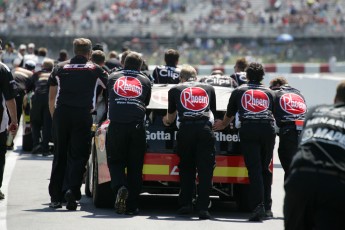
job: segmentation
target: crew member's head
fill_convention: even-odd
[[[66,61],[68,59],[68,55],[67,50],[63,49],[59,51],[59,55],[58,60],[60,62]]]
[[[288,82],[285,77],[279,76],[281,77],[277,77],[271,80],[270,83],[270,88],[272,89],[276,89],[280,87],[281,86],[288,84]]]
[[[113,50],[114,51],[110,51],[108,55],[108,59],[115,59],[113,58],[117,59],[119,58],[119,57],[117,52]]]
[[[243,57],[242,58],[238,58],[236,61],[234,68],[235,72],[244,72],[248,66],[248,64],[247,60]]]
[[[42,65],[42,69],[43,69],[47,71],[52,71],[54,66],[54,60],[48,58],[46,59],[45,59]]]
[[[45,57],[46,57],[46,56],[48,52],[47,48],[43,47],[40,47],[38,50],[38,56]]]
[[[104,48],[102,44],[100,43],[96,43],[98,44],[95,44],[92,48],[93,51],[97,50],[104,51]]]
[[[122,53],[120,62],[123,67],[125,63],[125,60],[127,56],[127,55],[132,51],[128,50],[126,51],[125,51]]]
[[[197,73],[195,69],[195,68],[190,65],[183,65],[181,69],[180,76],[179,74],[180,82],[192,81],[196,80]]]
[[[211,72],[211,76],[223,76],[224,74],[222,70],[215,70]]]
[[[91,57],[91,61],[99,65],[99,66],[103,66],[105,63],[105,55],[103,51],[99,50],[94,50],[92,53]]]
[[[76,38],[78,39],[74,39],[73,44],[74,49],[74,53],[76,56],[78,55],[86,57],[88,60],[91,57],[92,45],[91,41],[89,39],[83,38]]]
[[[176,50],[172,49],[168,49],[165,53],[165,58],[164,58],[166,65],[171,66],[176,66],[178,64],[179,58],[179,52]]]
[[[140,71],[143,63],[142,55],[140,53],[134,52],[133,51],[128,54],[127,55],[125,59],[124,65],[124,69],[129,70],[131,70]]]
[[[338,85],[336,89],[336,93],[334,101],[334,103],[345,103],[345,80],[344,80],[342,81],[338,84]]]
[[[263,76],[265,75],[264,69],[261,63],[253,62],[249,64],[249,65],[246,69],[246,75],[249,82],[251,81],[254,82],[259,83],[263,80]]]
[[[36,62],[32,60],[27,60],[24,64],[24,68],[31,71],[35,70],[36,64]]]

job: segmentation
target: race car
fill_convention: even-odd
[[[152,91],[151,100],[147,110],[146,121],[147,147],[147,151],[144,158],[143,177],[143,188],[142,192],[147,192],[153,194],[177,194],[179,190],[179,170],[178,168],[179,158],[175,151],[176,141],[176,134],[178,130],[176,126],[170,127],[163,126],[162,118],[166,113],[168,102],[168,90],[174,85],[154,85]],[[238,134],[238,130],[228,128],[220,132],[215,132],[216,142],[216,166],[214,170],[213,183],[212,191],[214,195],[218,196],[222,199],[230,199],[236,201],[240,210],[248,210],[246,192],[249,182],[247,169],[245,165],[243,157],[239,150],[240,139]],[[94,135],[92,141],[91,154],[87,166],[85,182],[85,194],[93,198],[93,202],[96,207],[113,207],[114,203],[115,197],[110,187],[110,175],[107,163],[105,142],[107,138],[107,128],[109,124],[109,120],[105,120],[102,124],[94,127]],[[229,98],[233,88],[215,86],[217,102],[217,113],[218,118],[222,118],[226,109]]]

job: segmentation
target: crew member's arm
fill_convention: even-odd
[[[213,126],[213,129],[214,131],[226,129],[225,128],[234,120],[234,116],[228,117],[227,114],[224,114],[223,120],[215,120],[215,122]]]
[[[163,123],[165,126],[169,126],[173,123],[176,118],[177,114],[177,111],[176,111],[172,113],[167,112],[166,116],[163,117]]]
[[[151,99],[152,89],[151,81],[149,85],[148,83],[148,89],[149,89],[146,97],[144,102],[146,107],[149,105]]]
[[[15,99],[13,98],[9,100],[6,100],[6,105],[9,112],[10,118],[11,118],[11,122],[8,129],[11,132],[15,134],[18,128],[17,114],[16,103]]]
[[[55,103],[57,92],[57,86],[50,86],[49,91],[49,109],[51,116],[52,118],[55,110]]]
[[[212,85],[211,90],[211,96],[210,105],[210,109],[214,115],[215,114],[216,114],[217,109],[216,106],[216,96],[214,87]]]
[[[16,104],[15,97],[15,82],[12,74],[8,68],[2,68],[0,73],[2,76],[0,79],[0,85],[3,96],[4,97],[7,109],[8,109],[11,120],[8,130],[14,134],[16,133],[18,127],[17,114]]]
[[[48,103],[49,105],[49,109],[52,119],[55,109],[56,101],[58,86],[58,82],[56,77],[58,74],[58,73],[60,66],[59,66],[60,64],[53,69],[53,70],[48,80],[49,90],[49,99]]]
[[[164,125],[166,126],[170,126],[174,121],[176,119],[177,113],[177,109],[175,100],[174,95],[174,88],[171,88],[168,92],[168,108],[167,113],[163,118],[162,120]]]

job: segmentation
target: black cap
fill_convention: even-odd
[[[96,43],[92,48],[92,50],[99,50],[104,51],[103,46],[102,44],[98,43]]]

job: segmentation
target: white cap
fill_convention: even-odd
[[[32,60],[31,61],[30,59],[26,61],[25,64],[25,68],[31,69],[35,69],[36,65],[36,62]]]
[[[28,46],[28,48],[35,48],[35,44],[33,43],[29,43]]]
[[[25,44],[21,44],[19,47],[19,50],[22,50],[27,48]]]

